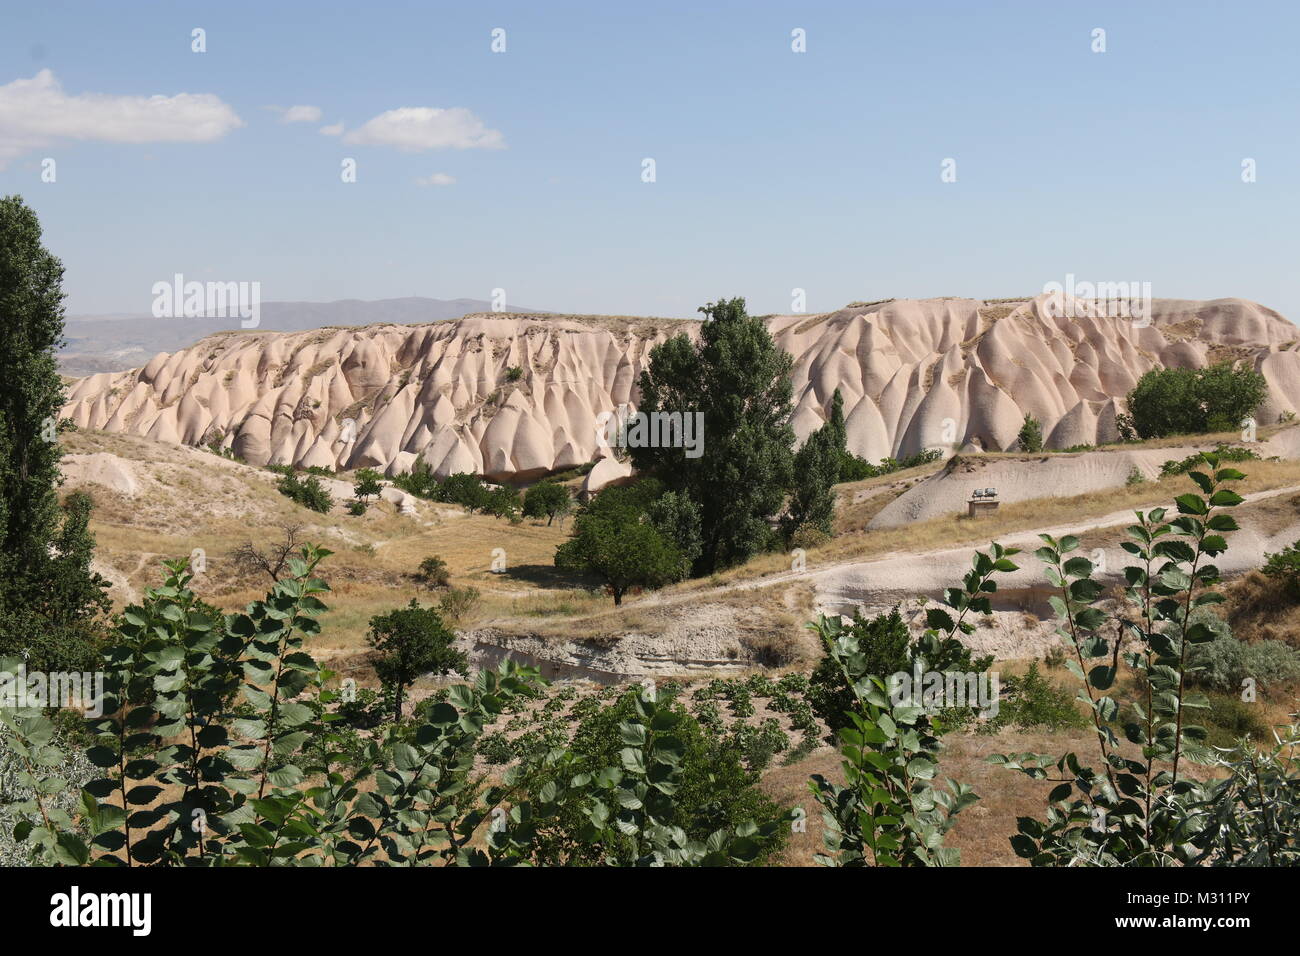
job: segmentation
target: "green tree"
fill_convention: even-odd
[[[572,537],[557,548],[555,562],[557,567],[596,575],[611,589],[615,605],[620,605],[627,590],[634,586],[658,587],[682,578],[684,564],[680,552],[649,523],[644,512],[643,493],[633,486],[606,488],[575,518]]]
[[[453,671],[464,673],[468,668],[467,656],[454,648],[455,634],[447,628],[437,610],[420,606],[414,598],[408,606],[371,618],[368,644],[378,653],[374,668],[381,681],[393,690],[395,719],[400,719],[405,688],[421,676],[429,673],[446,674]]]
[[[702,550],[700,509],[685,493],[666,491],[647,505],[645,511],[649,523],[666,540],[673,544],[683,560],[683,575],[689,574],[690,569]]]
[[[842,432],[837,432],[834,424],[829,423],[812,433],[796,453],[794,459],[794,484],[782,525],[788,540],[800,527],[814,528],[826,535],[831,535],[835,501],[833,486],[838,479],[845,451],[837,442]]]
[[[1195,434],[1239,429],[1243,420],[1251,416],[1267,396],[1267,382],[1261,374],[1248,367],[1235,368],[1231,362],[1222,362],[1203,369],[1171,368],[1153,369],[1144,374],[1126,398],[1133,428],[1140,437],[1146,439],[1178,434]]]
[[[681,827],[688,839],[702,843],[718,830],[731,830],[751,820],[765,827],[789,817],[758,787],[759,775],[746,769],[734,740],[706,731],[681,702],[661,689],[652,702],[642,686],[626,690],[613,701],[603,705],[590,698],[574,706],[573,714],[578,722],[566,747],[572,757],[557,766],[539,762],[528,769],[522,785],[535,794],[550,784],[560,787],[577,773],[595,777],[610,768],[625,766],[623,754],[629,746],[638,747],[646,743],[637,731],[629,729],[638,716],[638,708],[655,707],[654,730],[665,731],[672,721],[677,776],[670,805],[664,808],[671,823]],[[632,854],[636,841],[631,834],[606,833],[604,842],[593,841],[586,809],[580,801],[569,801],[539,825],[533,847],[537,862],[546,865],[601,865],[612,855],[622,857]],[[759,863],[786,841],[790,827],[772,827],[756,849]]]
[[[54,355],[63,338],[63,264],[42,246],[40,225],[34,212],[17,195],[0,199],[0,653],[27,653],[29,668],[48,670],[75,669],[93,657],[93,646],[101,637],[99,618],[107,608],[106,581],[89,570],[93,539],[87,529],[91,500],[84,495],[71,497],[62,511],[58,502],[59,467],[58,414],[66,398]]]
[[[888,613],[865,619],[856,611],[854,621],[843,630],[857,642],[858,652],[864,656],[860,668],[865,673],[886,679],[893,674],[907,669],[909,662],[910,633],[906,622],[896,607]],[[857,705],[853,689],[845,682],[843,669],[834,655],[826,653],[811,675],[808,699],[815,713],[832,733],[850,724],[849,712]]]
[[[521,508],[519,493],[515,488],[505,485],[501,485],[487,491],[482,510],[497,517],[516,519],[520,512]]]
[[[362,467],[356,474],[356,482],[354,488],[354,495],[359,501],[366,502],[369,498],[378,496],[382,490],[381,475],[372,469]]]
[[[523,516],[528,517],[546,517],[548,526],[552,524],[556,517],[562,517],[568,513],[572,505],[572,496],[565,486],[553,481],[542,481],[526,490],[523,500]]]
[[[1043,439],[1041,423],[1030,414],[1026,413],[1022,426],[1017,436],[1017,441],[1020,451],[1033,453],[1040,452],[1043,448]]]
[[[639,471],[659,477],[669,490],[685,493],[700,509],[702,549],[693,570],[705,574],[746,560],[771,543],[770,519],[780,511],[792,480],[794,436],[789,424],[792,412],[791,357],[776,345],[762,322],[746,314],[744,299],[736,298],[708,304],[699,310],[706,316],[697,346],[683,333],[651,349],[649,365],[640,375],[641,413],[703,413],[703,453],[697,458],[686,457],[684,448],[631,448],[632,462]]]

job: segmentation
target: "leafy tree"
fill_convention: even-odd
[[[432,468],[424,460],[422,456],[417,458],[410,472],[395,475],[392,479],[394,486],[418,497],[428,500],[442,500],[439,483],[433,474]]]
[[[357,480],[354,487],[354,495],[359,501],[366,502],[369,498],[378,496],[382,490],[381,475],[372,469],[368,468],[361,468],[356,474]]]
[[[1041,423],[1026,412],[1022,426],[1017,437],[1018,446],[1022,452],[1037,453],[1043,449],[1043,439]]]
[[[1204,469],[1189,474],[1204,495],[1186,493],[1175,498],[1179,516],[1167,521],[1164,507],[1138,513],[1121,546],[1137,560],[1125,569],[1124,606],[1114,616],[1098,606],[1107,588],[1093,579],[1093,562],[1071,554],[1080,547],[1077,538],[1044,536],[1038,556],[1056,593],[1050,598],[1059,623],[1057,632],[1075,652],[1068,666],[1083,685],[1082,701],[1094,726],[1102,769],[1084,765],[1076,755],[1010,754],[991,759],[1036,779],[1054,781],[1046,819],[1021,818],[1012,847],[1034,865],[1180,865],[1234,861],[1238,848],[1227,846],[1203,809],[1209,797],[1204,786],[1185,773],[1186,762],[1215,763],[1218,759],[1206,744],[1207,730],[1191,722],[1210,705],[1204,695],[1191,691],[1200,668],[1198,648],[1215,641],[1215,631],[1196,611],[1223,599],[1213,588],[1220,576],[1214,560],[1228,549],[1224,535],[1239,527],[1227,510],[1243,500],[1225,484],[1245,478],[1238,470],[1222,467],[1216,454],[1204,454]],[[1121,662],[1133,673],[1142,699],[1131,701],[1124,720],[1117,697]],[[1121,750],[1113,724],[1119,719],[1125,739],[1139,749]]]
[[[529,768],[520,784],[533,793],[562,789],[576,777],[594,782],[594,799],[555,801],[554,812],[538,819],[533,851],[537,862],[547,865],[639,865],[653,859],[671,864],[700,862],[729,845],[729,862],[759,863],[784,844],[789,831],[788,815],[758,788],[758,775],[745,769],[735,744],[706,732],[684,706],[667,692],[649,692],[637,686],[603,707],[591,699],[576,706],[581,717],[560,761],[538,763]],[[626,797],[629,793],[644,795],[636,803]]]
[[[1244,419],[1252,415],[1267,396],[1267,383],[1262,375],[1250,367],[1235,368],[1231,362],[1222,362],[1203,369],[1169,368],[1153,369],[1144,374],[1126,398],[1133,428],[1140,437],[1146,439],[1178,434],[1192,434],[1239,429]]]
[[[811,627],[818,632],[827,655],[841,671],[841,685],[850,692],[850,704],[836,736],[843,756],[844,786],[814,774],[809,785],[827,823],[824,838],[828,853],[815,858],[827,866],[959,866],[960,852],[942,844],[958,813],[978,799],[969,786],[949,780],[945,789],[934,785],[947,710],[930,708],[916,690],[899,698],[888,682],[892,673],[876,674],[869,667],[889,665],[898,645],[898,623],[888,618],[881,625],[844,627],[840,619],[822,617]],[[945,589],[943,606],[927,610],[927,631],[910,649],[904,670],[940,673],[970,670],[959,654],[962,645],[956,634],[970,634],[975,628],[966,618],[969,614],[991,614],[990,594],[996,591],[995,573],[1017,570],[1010,557],[1018,552],[994,544],[989,554],[977,552],[961,586]],[[864,646],[863,636],[877,646]]]
[[[811,434],[794,456],[794,485],[782,526],[788,540],[800,527],[811,527],[827,535],[831,535],[835,501],[833,486],[838,479],[845,449],[836,445],[838,433],[830,422]]]
[[[685,493],[666,491],[646,506],[645,513],[650,524],[664,539],[672,544],[681,556],[683,564],[683,576],[687,575],[702,549],[700,512],[697,505]]]
[[[447,477],[439,489],[439,500],[464,506],[472,513],[487,510],[490,503],[490,492],[479,475],[472,473],[456,473]]]
[[[488,491],[483,505],[482,510],[496,517],[502,517],[516,520],[521,510],[520,496],[515,488],[505,485],[500,485]]]
[[[771,542],[769,520],[780,511],[793,476],[793,433],[788,424],[792,413],[791,357],[776,345],[761,320],[746,315],[744,299],[737,298],[708,304],[699,310],[706,316],[697,346],[683,333],[655,347],[638,382],[642,397],[639,412],[703,413],[703,452],[699,458],[687,458],[682,448],[632,447],[630,456],[637,470],[660,478],[669,490],[686,494],[700,510],[702,547],[693,571],[703,574],[744,561]]]
[[[414,598],[408,606],[371,618],[367,642],[377,653],[374,669],[383,683],[394,690],[394,718],[400,719],[405,688],[421,676],[429,673],[446,674],[453,671],[466,672],[469,664],[466,655],[454,648],[455,634],[447,628],[437,610],[420,606]]]
[[[94,540],[87,529],[91,502],[86,495],[72,495],[61,510],[57,495],[60,455],[58,414],[66,398],[54,355],[63,338],[63,264],[41,245],[41,230],[35,213],[17,196],[0,198],[0,653],[26,653],[29,668],[45,670],[78,669],[95,657],[94,645],[103,637],[99,618],[108,607],[107,582],[89,569]]]
[[[893,674],[907,669],[909,661],[910,632],[897,607],[888,613],[865,619],[857,611],[852,622],[845,630],[856,641],[858,652],[864,656],[860,667],[865,672],[885,679]],[[850,725],[849,713],[857,703],[854,691],[844,680],[844,671],[835,657],[827,652],[821,659],[810,678],[809,701],[819,719],[833,732]],[[840,631],[825,631],[826,636],[838,636]]]
[[[683,560],[680,552],[653,527],[645,517],[642,501],[644,493],[633,488],[616,487],[604,489],[574,520],[572,537],[557,549],[554,563],[560,568],[594,574],[607,584],[613,595],[615,605],[620,605],[627,590],[634,586],[659,587],[683,577]]]
[[[556,517],[562,517],[570,512],[572,505],[572,497],[568,489],[563,485],[553,481],[542,481],[526,490],[523,500],[523,516],[528,517],[546,517],[548,526],[552,524]]]

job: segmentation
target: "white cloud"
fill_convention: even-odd
[[[314,123],[320,120],[322,113],[321,107],[306,105],[294,105],[283,112],[281,121],[285,123],[292,123],[303,122]]]
[[[449,186],[456,182],[455,178],[445,173],[434,173],[427,177],[420,177],[415,180],[417,184],[423,186]]]
[[[245,125],[231,107],[215,95],[180,93],[173,96],[124,96],[94,93],[66,94],[50,69],[42,70],[30,79],[19,79],[0,87],[0,164],[14,157],[67,139],[119,143],[178,142],[212,142]]]
[[[471,111],[460,107],[450,108],[405,107],[382,113],[346,135],[344,141],[351,144],[392,146],[404,151],[417,151],[448,148],[461,149],[481,148],[490,149],[504,148],[504,139],[499,131],[487,128]]]
[[[324,135],[331,136],[338,136],[342,134],[344,129],[344,125],[341,121],[335,124],[326,126],[320,128],[319,132]]]

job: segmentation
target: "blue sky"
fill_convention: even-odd
[[[20,193],[39,211],[50,247],[66,262],[70,312],[149,311],[152,283],[172,277],[262,282],[262,300],[489,296],[499,286],[510,303],[564,311],[687,316],[717,296],[745,295],[753,312],[790,311],[792,288],[805,288],[809,312],[890,296],[1035,294],[1052,280],[1149,281],[1156,297],[1244,296],[1300,318],[1293,233],[1300,192],[1299,68],[1293,51],[1300,19],[1294,4],[1176,3],[463,3],[6,3],[0,64],[0,193]],[[243,124],[214,133],[152,133],[117,129],[112,99],[206,93],[208,107]],[[453,148],[407,151],[356,130],[402,107],[466,110],[480,126]],[[15,83],[47,71],[67,117],[34,117]],[[319,121],[291,123],[270,107],[318,106]],[[191,53],[191,28],[206,29],[207,53]],[[339,181],[344,157],[357,160],[357,183]],[[506,29],[506,53],[491,53],[491,29]],[[56,159],[57,182],[41,183],[41,160]],[[807,53],[791,52],[792,29],[806,29]],[[940,182],[943,159],[956,159],[957,182]],[[656,182],[641,182],[642,158],[656,160]],[[1242,159],[1256,160],[1257,182],[1242,183]],[[1106,53],[1092,53],[1092,30],[1106,30]],[[451,185],[417,184],[438,173]],[[343,136],[319,132],[342,122]]]

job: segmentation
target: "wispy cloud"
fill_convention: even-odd
[[[448,186],[452,185],[456,182],[455,178],[447,174],[438,172],[425,177],[419,177],[415,180],[418,185],[425,186]]]
[[[329,136],[340,136],[344,130],[344,125],[341,121],[337,123],[321,127],[319,131],[321,134]]]
[[[95,93],[67,94],[52,72],[46,68],[29,79],[19,79],[0,87],[0,165],[17,156],[67,139],[124,143],[175,142],[201,143],[219,140],[233,130],[245,125],[232,108],[215,95],[182,93],[171,96],[125,96]]]
[[[468,109],[458,107],[450,108],[404,107],[383,112],[345,135],[344,141],[351,144],[392,146],[400,150],[412,152],[439,149],[500,149],[505,147],[503,134],[488,127]]]
[[[321,107],[308,105],[294,105],[282,111],[281,121],[285,123],[314,123],[320,120],[322,113]]]

